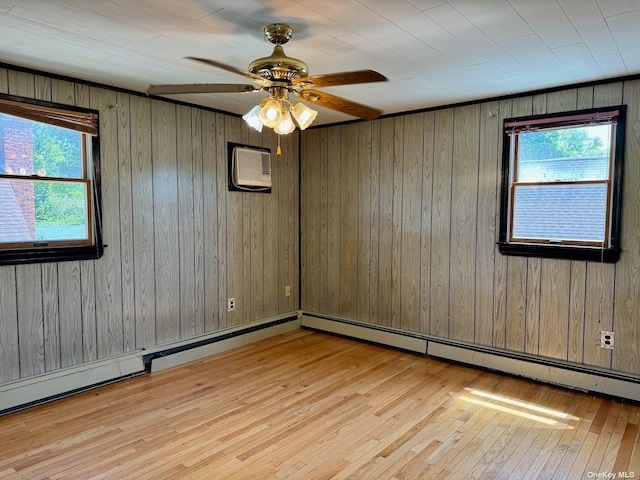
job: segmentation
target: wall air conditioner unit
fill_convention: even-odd
[[[229,159],[229,189],[232,191],[250,191],[267,193],[271,192],[272,181],[271,178],[271,157],[270,150],[262,148],[232,143],[228,143]]]

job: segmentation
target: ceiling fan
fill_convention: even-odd
[[[279,134],[289,133],[295,129],[294,119],[300,129],[305,129],[314,120],[317,113],[302,103],[290,100],[288,96],[293,95],[304,101],[367,120],[373,120],[382,114],[380,110],[320,91],[315,88],[363,83],[387,81],[386,77],[372,70],[363,70],[322,75],[308,76],[308,68],[306,62],[285,55],[282,45],[290,40],[294,30],[288,25],[278,23],[264,26],[264,36],[276,46],[270,56],[256,59],[249,66],[247,73],[228,65],[208,59],[192,57],[188,58],[241,75],[252,80],[257,86],[249,84],[196,84],[152,85],[146,92],[155,95],[202,93],[238,93],[267,92],[267,96],[243,118],[253,127],[261,131],[263,125],[273,129]]]

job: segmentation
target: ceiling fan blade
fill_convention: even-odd
[[[296,95],[304,100],[318,105],[345,113],[367,120],[373,120],[379,117],[383,113],[380,110],[350,101],[343,98],[339,97],[319,91],[310,89],[305,89]]]
[[[213,93],[248,93],[260,90],[249,84],[176,84],[174,85],[153,85],[148,88],[147,93],[151,95],[178,94]]]
[[[241,75],[254,80],[264,80],[263,78],[253,74],[249,72],[240,70],[232,66],[217,62],[213,60],[189,56],[186,58],[210,65],[236,74]]]
[[[324,87],[363,83],[380,82],[389,80],[385,76],[377,72],[370,70],[363,70],[361,71],[344,72],[322,75],[318,75],[296,79],[292,81],[293,84],[302,86],[307,84],[316,87]]]

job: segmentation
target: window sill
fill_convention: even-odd
[[[585,247],[554,245],[540,244],[527,244],[519,243],[497,242],[501,254],[506,255],[531,257],[552,258],[572,260],[591,261],[606,263],[616,263],[619,259],[622,250],[618,248],[609,248],[603,249],[595,247]]]
[[[23,249],[0,249],[0,265],[14,265],[53,262],[99,259],[103,256],[104,249],[100,246],[92,245],[94,246],[68,247],[50,247]]]

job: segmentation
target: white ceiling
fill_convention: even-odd
[[[311,75],[373,68],[389,78],[389,82],[325,88],[326,92],[381,109],[386,114],[577,83],[640,73],[640,0],[205,0],[0,0],[0,62],[26,67],[142,92],[151,84],[184,83],[248,83],[244,77],[183,58],[189,56],[209,58],[244,70],[253,59],[270,55],[273,46],[262,37],[265,23],[290,23],[296,32],[284,49],[288,55],[306,61]],[[257,94],[176,95],[180,100],[242,115],[263,98]],[[321,108],[314,125],[350,120],[354,117]]]

